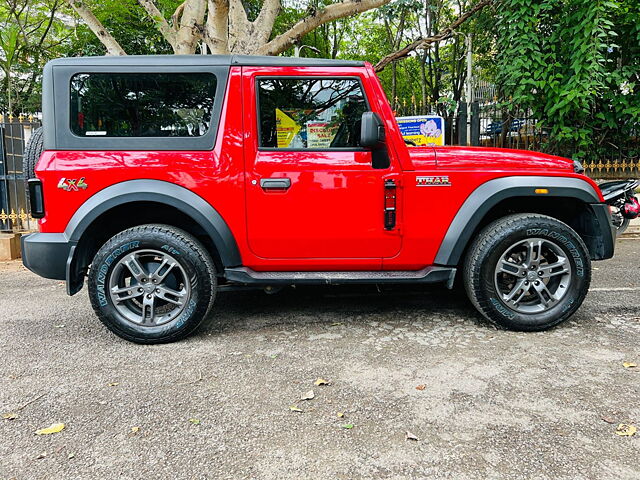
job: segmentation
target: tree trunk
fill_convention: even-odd
[[[13,107],[12,102],[12,95],[11,72],[10,68],[5,71],[6,85],[7,98],[8,114],[11,115]]]
[[[202,36],[202,32],[207,3],[206,0],[186,0],[183,4],[183,9],[177,34],[174,50],[176,54],[191,54],[195,53],[198,43]]]
[[[421,61],[421,89],[422,103],[423,109],[425,109],[422,113],[427,113],[426,111],[426,106],[428,102],[428,99],[426,86],[427,82],[426,73],[426,67],[427,51],[423,50],[422,54],[420,55]]]
[[[264,55],[277,55],[290,48],[302,37],[316,28],[325,23],[338,19],[366,11],[387,4],[391,0],[344,0],[338,3],[332,4],[304,18],[297,23],[289,30],[276,37],[264,45],[259,47],[254,53]]]
[[[176,54],[190,54],[194,53],[200,41],[204,40],[213,53],[229,53],[268,55],[277,55],[289,49],[304,36],[320,26],[332,21],[360,13],[387,4],[391,0],[343,0],[314,11],[309,15],[298,22],[290,29],[269,41],[274,24],[281,7],[280,0],[265,0],[258,16],[254,22],[248,20],[242,0],[185,0],[176,10],[171,19],[172,26],[156,6],[154,0],[138,0],[139,4],[143,7],[155,23],[156,27],[171,46]],[[105,46],[110,55],[125,55],[124,51],[81,0],[67,0],[89,27]],[[331,52],[333,56],[338,54],[336,50]]]
[[[205,27],[205,40],[212,54],[229,54],[229,5],[228,0],[208,0],[208,8],[207,19]]]
[[[152,0],[138,0],[138,3],[144,8],[155,23],[157,28],[163,36],[172,47],[175,54],[176,36],[176,32],[169,24],[163,15]]]
[[[121,56],[126,54],[119,44],[104,27],[91,11],[85,5],[82,0],[68,0],[70,5],[84,21],[90,29],[102,43],[106,47],[108,55]]]

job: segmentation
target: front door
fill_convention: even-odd
[[[370,263],[359,261],[360,268],[380,269],[382,259],[396,255],[402,246],[398,228],[385,229],[385,181],[398,178],[397,164],[392,157],[389,168],[373,169],[371,152],[359,146],[361,115],[370,108],[358,75],[329,77],[273,75],[273,70],[263,76],[256,70],[245,73],[245,92],[253,91],[253,98],[244,102],[251,112],[244,120],[255,124],[245,126],[245,130],[258,127],[255,141],[245,141],[248,243],[254,255],[267,259],[309,259],[296,264],[320,265],[331,264],[318,259],[371,259]]]

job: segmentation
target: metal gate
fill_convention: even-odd
[[[30,214],[26,191],[26,177],[23,171],[23,162],[24,148],[33,131],[40,126],[39,120],[31,116],[5,116],[0,113],[0,231],[16,232],[33,230],[37,229],[37,223]]]

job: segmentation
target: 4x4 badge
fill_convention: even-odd
[[[452,186],[448,176],[416,176],[416,184],[418,187],[427,186]]]
[[[89,186],[85,182],[85,177],[81,177],[79,180],[75,179],[69,179],[62,177],[58,184],[56,188],[62,189],[66,191],[79,191],[79,189],[85,190]]]

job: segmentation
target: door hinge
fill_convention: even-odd
[[[391,179],[386,179],[384,183],[384,226],[385,230],[391,230],[395,228],[396,224],[396,220],[397,186],[395,181]]]

